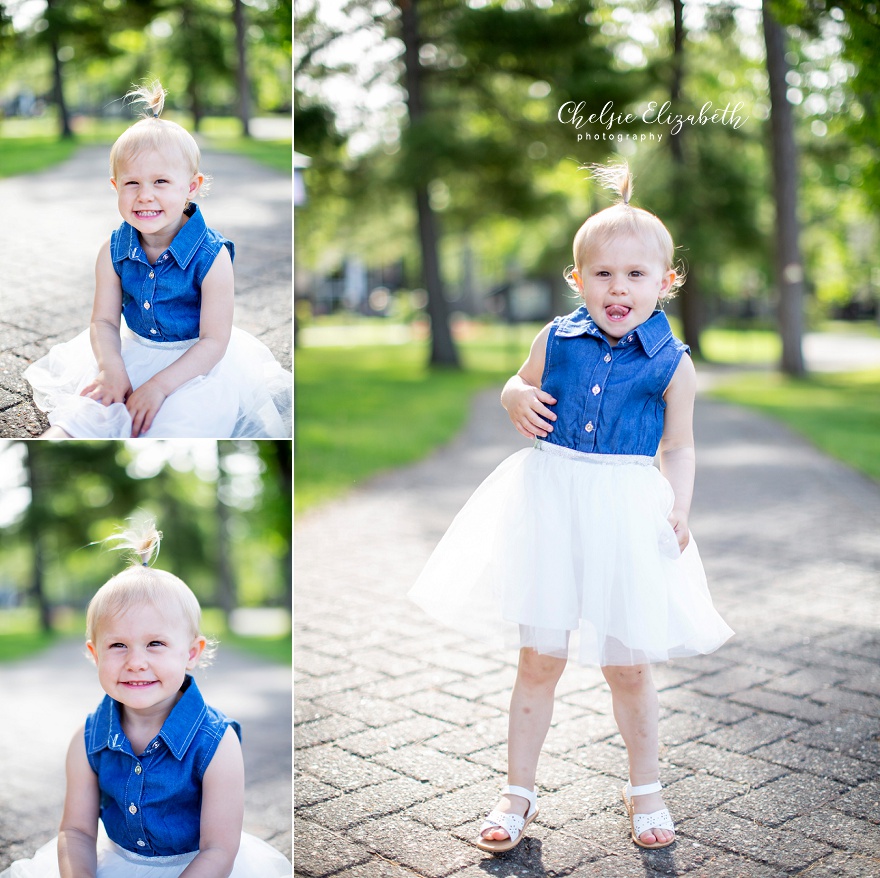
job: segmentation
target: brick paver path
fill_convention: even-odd
[[[815,878],[880,877],[880,487],[831,461],[782,427],[755,414],[700,398],[697,409],[698,478],[691,523],[700,545],[716,605],[738,634],[714,655],[662,665],[654,672],[661,692],[662,781],[680,834],[667,851],[642,852],[632,844],[618,791],[627,777],[625,754],[611,714],[610,696],[599,672],[570,665],[561,680],[554,719],[538,769],[541,814],[517,850],[496,859],[468,844],[504,782],[507,701],[515,672],[515,654],[494,651],[436,626],[404,597],[430,551],[475,485],[523,441],[511,428],[494,390],[480,399],[471,425],[459,439],[424,463],[378,479],[343,500],[301,517],[296,526],[295,754],[296,846],[295,874],[312,878],[464,878],[552,876],[631,878],[686,874],[706,878],[758,878],[802,874]]]
[[[0,872],[16,859],[32,856],[36,849],[56,835],[64,798],[64,761],[70,738],[104,697],[93,665],[86,659],[83,641],[65,641],[28,660],[0,665],[0,688],[3,720],[0,724]],[[244,829],[268,841],[291,857],[290,809],[291,805],[291,668],[269,664],[221,645],[213,666],[196,672],[196,680],[207,702],[241,722],[246,778]]]
[[[109,148],[85,147],[64,163],[41,173],[0,180],[0,371],[0,438],[25,438],[39,435],[48,425],[43,414],[33,406],[29,385],[20,377],[26,367],[56,343],[67,340],[88,327],[94,291],[94,264],[99,248],[121,221],[107,167]],[[237,156],[209,153],[203,155],[203,168],[214,177],[208,197],[198,199],[207,223],[235,242],[236,305],[235,324],[263,341],[287,370],[291,369],[291,177]]]

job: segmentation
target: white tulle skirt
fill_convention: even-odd
[[[224,358],[206,375],[194,378],[180,387],[165,400],[144,438],[291,438],[292,376],[280,366],[266,346],[253,336],[234,327]],[[122,439],[131,437],[132,422],[124,403],[115,403],[108,406],[81,396],[79,392],[96,378],[98,369],[87,330],[67,342],[56,345],[48,353],[25,370],[24,377],[32,384],[34,403],[48,414],[49,423],[62,429],[75,438],[101,438]],[[121,353],[134,390],[183,355],[196,341],[154,342],[136,335],[123,324],[121,332]]]
[[[673,508],[673,489],[648,457],[586,454],[538,441],[534,448],[524,449],[504,460],[466,502],[437,547],[408,595],[438,622],[498,646],[531,647],[544,654],[574,659],[585,665],[635,665],[712,652],[734,634],[713,607],[694,537],[682,553],[667,517]]]
[[[197,852],[165,857],[147,857],[130,852],[120,847],[108,838],[100,823],[97,847],[97,878],[177,878],[195,857]],[[230,878],[291,878],[292,866],[285,856],[264,841],[247,833],[242,833],[241,843]],[[33,858],[14,862],[11,866],[0,874],[0,878],[60,878],[57,854],[57,837],[38,849]]]

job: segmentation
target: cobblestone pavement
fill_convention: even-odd
[[[48,425],[43,414],[34,407],[28,383],[21,376],[24,369],[53,345],[73,337],[88,326],[94,291],[94,263],[99,248],[121,221],[108,174],[108,148],[84,147],[66,162],[44,172],[0,180],[0,202],[4,207],[0,221],[0,438],[23,438],[40,435]],[[236,244],[236,325],[261,339],[288,371],[291,367],[291,178],[244,158],[207,152],[203,157],[203,168],[214,177],[208,197],[199,200],[207,222]]]
[[[56,835],[63,803],[65,755],[72,735],[103,697],[93,665],[86,658],[82,641],[65,641],[27,661],[0,665],[3,718],[0,728],[0,871],[15,859],[32,856],[35,850]],[[291,668],[266,663],[221,645],[213,665],[196,673],[197,682],[207,702],[241,722],[246,775],[245,830],[272,843],[289,858],[291,854],[290,810],[291,806]]]
[[[459,439],[421,464],[379,478],[344,499],[299,518],[296,527],[295,753],[296,875],[311,878],[475,878],[573,875],[579,878],[644,878],[685,874],[702,878],[772,878],[787,875],[845,878],[880,877],[880,635],[880,487],[828,459],[786,429],[753,413],[701,398],[697,407],[698,477],[692,520],[717,606],[738,634],[714,655],[661,665],[654,670],[661,698],[661,775],[679,832],[677,843],[664,851],[645,852],[633,846],[618,792],[626,778],[626,757],[612,717],[610,695],[598,671],[570,665],[560,683],[554,719],[539,765],[540,814],[517,849],[496,859],[468,844],[504,782],[507,705],[517,656],[498,652],[436,626],[404,598],[428,554],[470,492],[504,456],[522,445],[491,391],[479,400],[471,425]]]

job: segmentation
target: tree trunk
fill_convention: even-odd
[[[38,607],[41,629],[47,633],[52,631],[51,610],[45,592],[43,542],[42,534],[45,524],[42,518],[43,496],[42,473],[39,462],[39,452],[35,449],[39,443],[25,442],[25,464],[31,497],[29,508],[26,515],[25,526],[32,549],[32,576],[29,590]]]
[[[279,485],[282,496],[292,497],[293,462],[291,442],[283,440],[274,440],[275,455],[278,462]],[[284,566],[285,598],[284,606],[292,611],[293,597],[293,589],[292,572],[293,562],[292,531],[286,535],[286,546]]]
[[[802,351],[804,280],[804,268],[799,246],[799,224],[797,214],[797,192],[798,188],[797,159],[792,112],[787,96],[786,75],[789,69],[785,59],[785,33],[768,9],[768,0],[763,0],[762,10],[771,103],[771,143],[776,213],[776,279],[779,292],[778,320],[782,346],[782,372],[795,376],[804,375],[805,369]]]
[[[217,579],[215,597],[216,602],[223,612],[227,625],[230,615],[237,605],[235,578],[230,558],[229,547],[229,511],[221,496],[225,481],[228,477],[224,465],[224,458],[227,452],[228,444],[222,441],[217,443],[218,461],[218,469],[216,505],[217,531]]]
[[[684,340],[690,347],[693,356],[701,356],[700,336],[705,324],[705,311],[703,299],[693,268],[689,266],[685,283],[680,292],[680,307]],[[690,208],[681,201],[688,188],[683,183],[689,174],[684,151],[683,136],[686,129],[683,125],[681,130],[670,136],[670,144],[673,161],[674,187],[673,197],[677,203],[676,213],[683,219],[683,232],[686,239],[688,230],[691,226]],[[683,0],[672,0],[674,19],[673,42],[673,74],[670,92],[671,105],[675,111],[681,98],[684,73],[684,57],[685,35],[683,20]]]
[[[52,55],[53,69],[53,97],[58,109],[60,128],[60,136],[64,139],[73,138],[73,132],[70,123],[69,111],[66,104],[63,85],[63,66],[59,56],[59,46],[57,34],[53,34],[50,43],[50,50]],[[58,0],[47,0],[47,8],[50,12],[51,19],[51,10],[56,4]]]
[[[236,33],[237,65],[238,111],[244,137],[250,137],[250,84],[247,71],[246,56],[246,34],[247,28],[243,0],[234,0],[234,18]]]
[[[199,71],[199,63],[196,53],[186,52],[182,60],[187,70],[187,93],[193,120],[193,131],[198,132],[204,115],[200,94]],[[181,4],[181,24],[184,32],[192,40],[194,34],[190,4],[188,1]]]
[[[438,242],[439,236],[436,217],[431,207],[426,183],[418,183],[415,188],[415,194],[419,231],[423,276],[428,298],[428,313],[431,325],[431,345],[430,364],[459,368],[460,362],[450,328],[448,304],[445,299],[438,258]],[[399,0],[402,14],[402,34],[405,47],[405,76],[409,120],[411,125],[416,125],[424,115],[419,48],[420,41],[417,11],[417,0]]]

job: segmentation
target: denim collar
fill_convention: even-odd
[[[187,674],[181,688],[182,696],[166,719],[157,737],[162,739],[176,759],[182,760],[189,746],[194,738],[207,711],[206,705],[193,677]],[[104,749],[116,750],[120,751],[125,750],[128,740],[122,728],[118,702],[106,695],[96,713],[91,739],[88,743],[88,753],[92,754]]]
[[[633,336],[637,337],[648,357],[652,357],[674,336],[664,311],[655,310],[650,318],[635,329],[631,334],[620,341],[617,345],[624,345],[632,340]],[[604,340],[604,336],[590,316],[585,305],[561,319],[556,333],[557,337],[572,338],[587,334]]]
[[[207,233],[207,227],[197,204],[190,203],[185,212],[190,218],[179,230],[166,252],[170,254],[182,269],[186,268],[196,253]],[[127,258],[143,262],[148,262],[143,250],[136,230],[128,222],[123,222],[115,241],[112,257],[113,262],[120,262]]]

